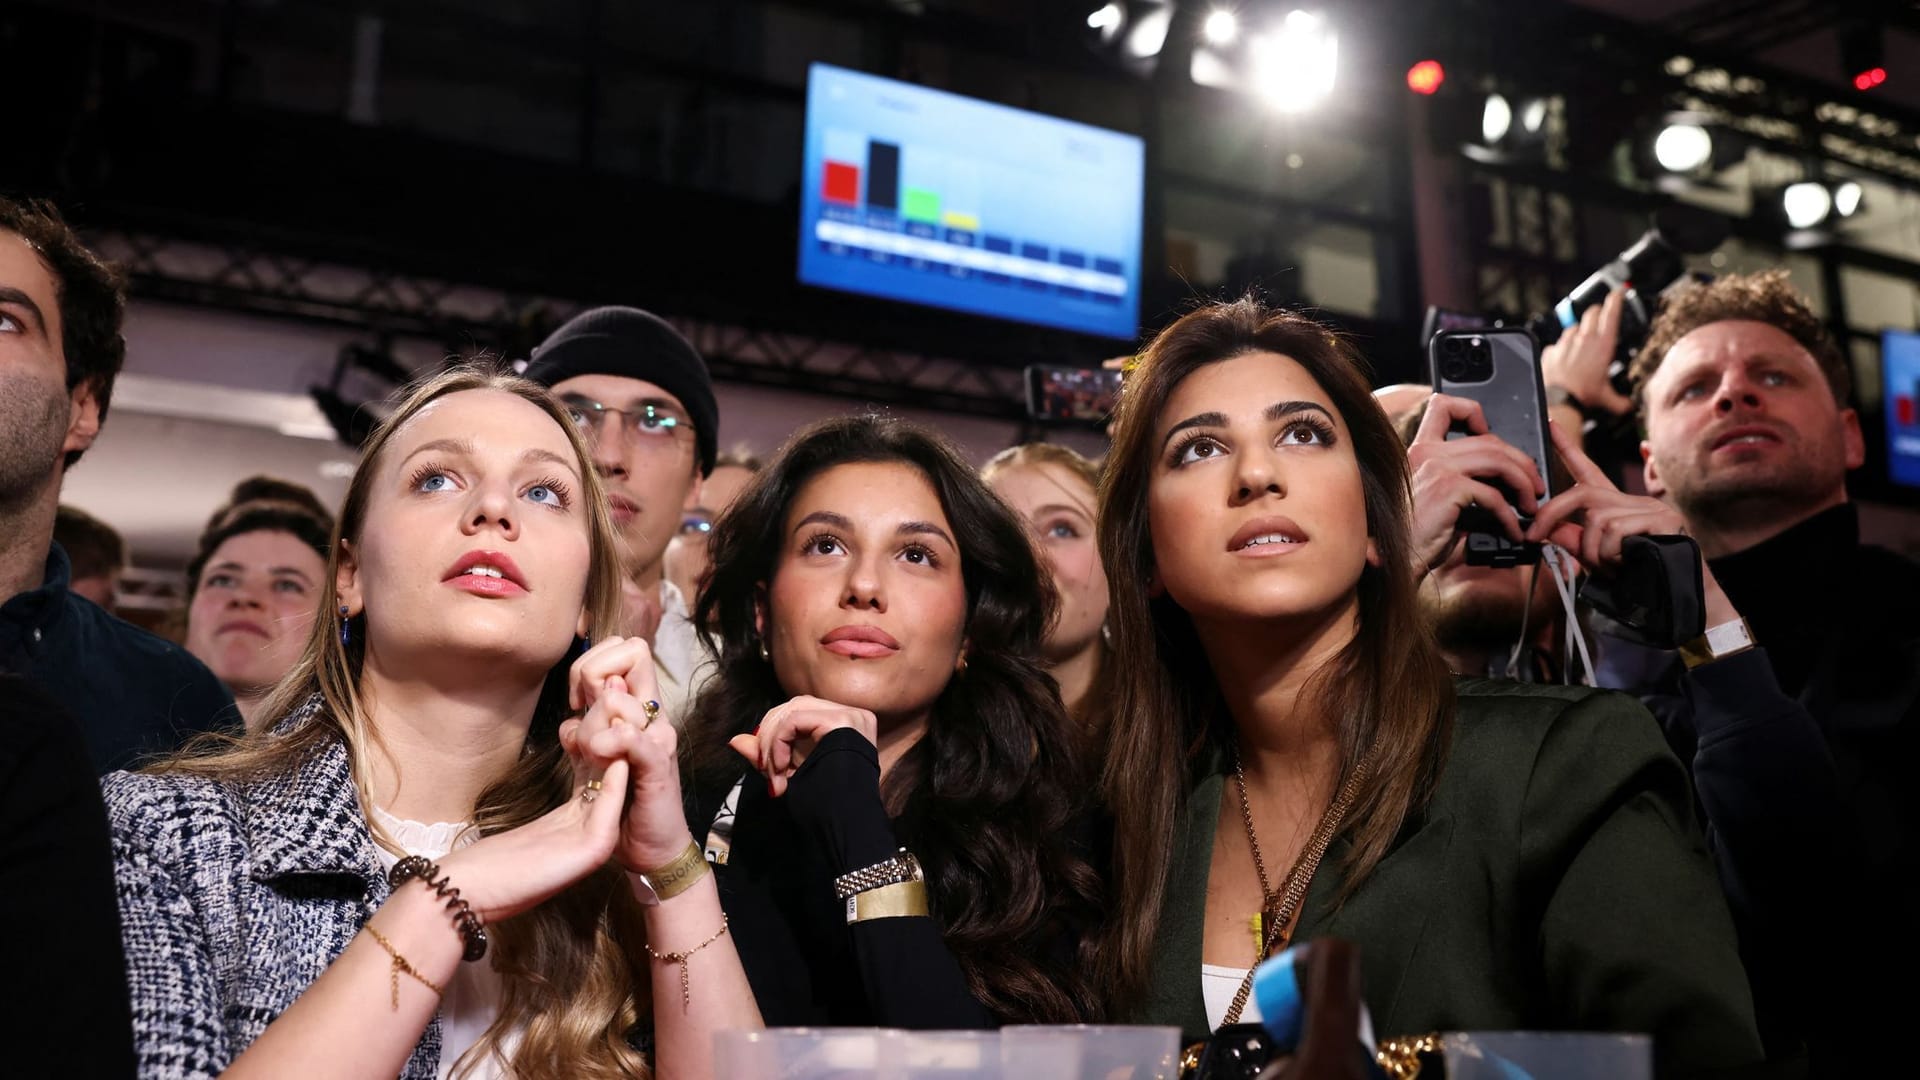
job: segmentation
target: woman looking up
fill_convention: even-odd
[[[707,869],[684,826],[672,726],[658,711],[645,644],[609,636],[619,613],[619,551],[591,461],[567,416],[534,384],[463,368],[419,384],[369,440],[345,501],[319,598],[328,615],[264,711],[269,721],[226,745],[105,780],[142,1075],[648,1077],[650,1048],[661,1076],[708,1076],[713,1030],[758,1023]]]
[[[1146,1022],[1178,1024],[1193,1037],[1250,1015],[1247,971],[1290,941],[1329,935],[1358,943],[1374,1029],[1386,1037],[1448,1030],[1583,1029],[1651,1032],[1662,1065],[1698,1069],[1755,1062],[1761,1055],[1728,914],[1691,813],[1686,777],[1650,716],[1628,696],[1582,689],[1451,679],[1417,610],[1406,453],[1368,389],[1359,358],[1320,325],[1249,299],[1202,307],[1169,326],[1145,351],[1126,382],[1100,500],[1101,550],[1111,576],[1118,694],[1105,751],[1104,791],[1115,818],[1117,899],[1102,970],[1120,1008]]]

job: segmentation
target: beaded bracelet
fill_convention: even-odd
[[[409,856],[398,861],[388,874],[389,886],[396,891],[409,881],[418,878],[438,896],[446,900],[446,906],[465,944],[463,960],[473,962],[485,956],[488,946],[488,939],[482,922],[456,888],[450,885],[450,879],[442,875],[438,866],[421,856]]]

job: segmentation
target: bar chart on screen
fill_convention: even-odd
[[[800,279],[807,284],[1111,337],[1132,337],[1137,327],[1143,148],[1137,137],[832,67],[815,64],[810,74],[799,259]]]

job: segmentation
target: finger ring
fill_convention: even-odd
[[[584,802],[592,803],[604,786],[602,779],[593,779],[586,782],[583,788],[581,796]]]
[[[646,716],[646,722],[643,726],[643,730],[657,719],[661,706],[657,700],[646,700],[641,705]]]

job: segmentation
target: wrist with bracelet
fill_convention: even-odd
[[[408,882],[417,879],[444,901],[454,927],[463,940],[463,961],[472,962],[483,958],[489,945],[483,922],[435,863],[421,856],[409,856],[399,860],[389,872],[388,880],[391,891],[396,894]],[[392,1008],[397,1011],[400,1003],[400,976],[404,974],[431,990],[437,996],[444,997],[445,987],[429,978],[410,963],[387,936],[369,923],[362,928],[391,957],[390,978],[390,998]]]
[[[879,863],[844,874],[835,880],[835,895],[846,905],[846,919],[849,924],[885,918],[930,916],[923,869],[913,854],[902,848],[896,855]]]

